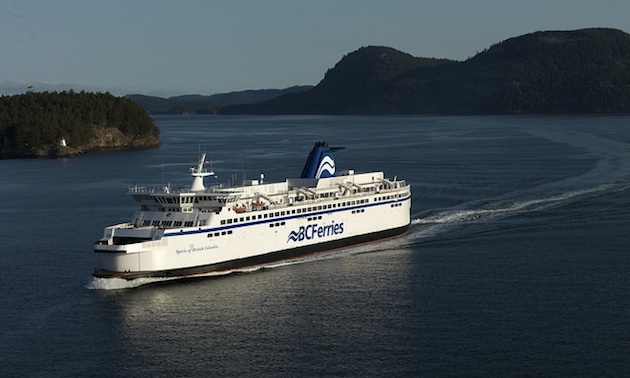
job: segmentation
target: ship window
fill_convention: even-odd
[[[232,224],[232,219],[228,219],[227,222],[227,224]]]
[[[302,209],[297,209],[297,212],[298,214],[302,212]]]
[[[272,223],[268,225],[270,226],[269,227],[273,228],[274,226],[274,224]]]
[[[215,232],[214,235],[215,237],[220,235],[220,233],[219,232]]]
[[[232,234],[232,230],[228,230],[227,233],[228,234]]]
[[[251,217],[250,219],[250,216],[247,216],[246,219],[246,221],[250,221]]]
[[[257,219],[262,219],[262,215],[260,214],[258,214]]]
[[[283,216],[285,215],[285,213],[283,210],[280,215]]]
[[[192,227],[193,223],[192,221],[186,221],[184,225],[186,227]]]
[[[281,221],[281,225],[285,225],[285,224],[284,220],[282,223]]]
[[[279,215],[279,212],[277,212],[273,215],[276,217],[280,216]]]
[[[244,219],[242,216],[239,220],[239,222],[243,222],[244,220]]]
[[[222,231],[221,234],[222,235],[226,235],[226,231]]]
[[[207,236],[209,238],[210,238],[214,235],[212,233],[208,233]]]
[[[268,214],[264,214],[264,218],[267,219],[268,218]]]
[[[220,224],[223,225],[227,222],[225,220],[221,220]]]

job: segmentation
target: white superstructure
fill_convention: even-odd
[[[102,266],[93,272],[95,277],[118,277],[125,278],[186,276],[262,264],[397,235],[406,231],[410,223],[411,194],[409,185],[403,180],[385,178],[383,172],[356,173],[351,170],[335,174],[335,164],[331,152],[336,150],[319,141],[312,150],[301,177],[275,183],[264,183],[260,180],[251,180],[238,187],[215,186],[206,188],[202,179],[215,174],[204,169],[205,154],[201,154],[198,164],[189,171],[194,181],[189,189],[131,187],[128,192],[140,206],[130,221],[105,228],[103,237],[95,244],[94,249],[102,258]]]

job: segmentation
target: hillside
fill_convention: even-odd
[[[51,92],[35,93],[31,92],[21,95],[0,97],[0,158],[39,157],[51,157],[70,156],[98,149],[118,149],[154,147],[159,145],[159,131],[145,110],[129,100],[102,93],[71,92]],[[62,139],[66,142],[66,146],[61,145]]]
[[[218,111],[223,114],[496,114],[534,113],[551,114],[576,113],[609,113],[630,112],[630,35],[620,30],[599,28],[570,31],[556,31],[538,32],[516,37],[494,45],[466,61],[460,62],[441,59],[417,58],[387,47],[365,47],[347,55],[329,71],[317,86],[302,93],[281,96],[258,104],[227,106]]]
[[[150,114],[214,114],[221,107],[237,104],[251,104],[263,102],[285,94],[290,94],[303,92],[312,88],[312,86],[296,86],[284,89],[269,89],[240,91],[213,95],[209,96],[197,95],[188,95],[165,98],[135,94],[124,96],[147,110]]]

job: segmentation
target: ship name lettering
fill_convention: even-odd
[[[176,249],[176,254],[191,253],[195,252],[206,251],[218,248],[218,245],[207,245],[199,247],[192,245],[188,248],[178,249]]]

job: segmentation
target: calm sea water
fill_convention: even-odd
[[[67,376],[283,376],[306,377],[341,376],[625,376],[630,370],[630,117],[252,117],[181,116],[156,118],[164,145],[151,150],[92,153],[68,160],[0,160],[0,376],[62,377]],[[123,282],[91,279],[90,272],[99,262],[91,251],[104,226],[129,219],[136,205],[125,193],[130,184],[190,184],[187,172],[200,149],[208,152],[220,181],[258,178],[262,172],[268,182],[299,175],[308,152],[316,139],[347,148],[336,154],[337,166],[361,171],[378,170],[407,179],[413,186],[412,228],[405,236],[285,264],[195,280],[153,283],[133,288]]]

